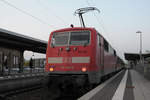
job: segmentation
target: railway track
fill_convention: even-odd
[[[41,85],[38,85],[30,87],[22,88],[14,90],[3,92],[5,93],[0,93],[0,100],[11,100],[11,97],[17,96],[17,95],[29,92],[37,90],[42,88],[44,87],[40,84]]]
[[[71,89],[67,89],[69,90],[65,93],[64,92],[58,97],[53,100],[77,100],[77,98],[78,98],[90,91],[99,85],[106,82],[108,80],[113,76],[119,72],[122,70],[120,70],[118,71],[113,73],[102,78],[102,79],[101,83],[93,85],[92,84],[92,88],[91,86],[87,86],[83,88],[74,88],[75,90]]]
[[[15,89],[9,91],[1,92],[0,95],[0,100],[75,100],[85,94],[89,91],[107,80],[115,74],[117,73],[115,73],[113,74],[108,76],[103,79],[103,81],[99,84],[95,85],[91,87],[86,86],[82,88],[69,88],[64,91],[63,91],[56,86],[48,87],[47,84],[43,84],[39,83],[40,84],[32,85],[27,87]]]

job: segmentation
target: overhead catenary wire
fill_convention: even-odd
[[[51,10],[52,16],[53,16],[63,23],[64,25],[68,25],[68,23],[62,18],[54,13],[54,11],[48,7],[45,3],[41,2],[41,0],[37,0],[35,1],[40,3],[41,6],[42,4],[43,9],[48,11],[49,13]]]
[[[94,12],[94,18],[95,16],[97,21],[98,20],[98,23],[101,25],[100,21],[99,21]],[[87,5],[90,6],[91,6],[90,2],[87,0],[86,1]],[[100,29],[99,31],[101,31]]]
[[[95,13],[94,12],[94,17],[95,17],[98,23],[103,29],[105,33],[109,35],[105,28],[104,27]],[[87,5],[90,6],[91,6],[90,2],[87,0],[86,1]],[[91,1],[92,1],[93,0],[91,0]],[[94,5],[94,4],[93,3],[93,5]]]
[[[29,16],[43,24],[47,25],[47,26],[55,28],[53,25],[51,25],[37,17],[21,9],[10,3],[5,0],[0,0],[0,1],[13,8],[17,10],[22,13],[24,13],[24,14]]]
[[[95,17],[98,23],[102,28],[105,34],[106,34],[106,38],[107,37],[111,40],[109,41],[113,42],[111,38],[109,38],[109,35],[110,35],[106,30],[104,26],[103,26],[101,22],[103,20],[100,21],[96,14],[94,12],[94,17]],[[87,0],[86,1],[87,5],[90,6],[91,6],[90,2]],[[94,3],[93,4],[95,7]],[[93,0],[89,0],[91,1]],[[112,44],[113,44],[114,43],[112,43]]]
[[[101,26],[103,29],[103,31],[107,34],[105,35],[109,35],[107,36],[108,38],[110,34],[108,32],[102,24],[101,21],[103,20],[100,21],[96,14],[94,12],[94,15],[97,21]],[[86,1],[87,5],[90,6],[91,6],[90,2],[87,0]],[[115,47],[118,52],[121,53],[123,53],[116,47]],[[94,7],[95,5],[93,1],[94,0],[90,0],[93,4]],[[113,44],[113,40],[110,38],[109,38],[112,43]],[[113,46],[114,46],[115,45],[113,45]]]

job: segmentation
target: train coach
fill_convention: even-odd
[[[92,28],[74,27],[70,27],[72,28],[67,28],[54,31],[51,33],[49,38],[46,55],[46,65],[45,69],[49,74],[50,80],[56,81],[67,82],[72,82],[76,84],[87,84],[87,82],[90,84],[96,84],[100,82],[102,77],[109,74],[114,72],[120,69],[120,66],[117,66],[117,57],[116,52],[107,41],[96,29]]]

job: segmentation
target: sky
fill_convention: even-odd
[[[114,49],[116,49],[118,55],[122,58],[125,57],[122,55],[126,52],[131,53],[139,53],[140,47],[140,35],[136,33],[139,29],[142,33],[142,52],[146,53],[146,49],[150,51],[150,45],[149,47],[150,39],[150,12],[150,0],[0,0],[0,28],[6,29],[15,32],[43,40],[48,41],[49,36],[51,31],[63,28],[70,27],[70,24],[72,24],[76,27],[80,26],[80,24],[78,16],[75,16],[74,13],[76,9],[86,7],[92,6],[97,8],[101,11],[99,13],[95,11],[87,13],[83,15],[86,27],[94,27],[104,36]],[[31,58],[32,52],[24,54],[26,58]]]

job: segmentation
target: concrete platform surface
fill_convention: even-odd
[[[150,81],[145,78],[138,72],[134,70],[125,70],[127,71],[123,71],[114,76],[114,78],[112,78],[96,87],[96,88],[92,90],[86,94],[79,98],[77,99],[80,100],[150,100]]]
[[[145,78],[140,74],[136,71],[134,70],[129,71],[131,72],[132,83],[134,87],[133,91],[134,89],[133,93],[134,91],[134,96],[135,100],[150,100],[150,81]]]

